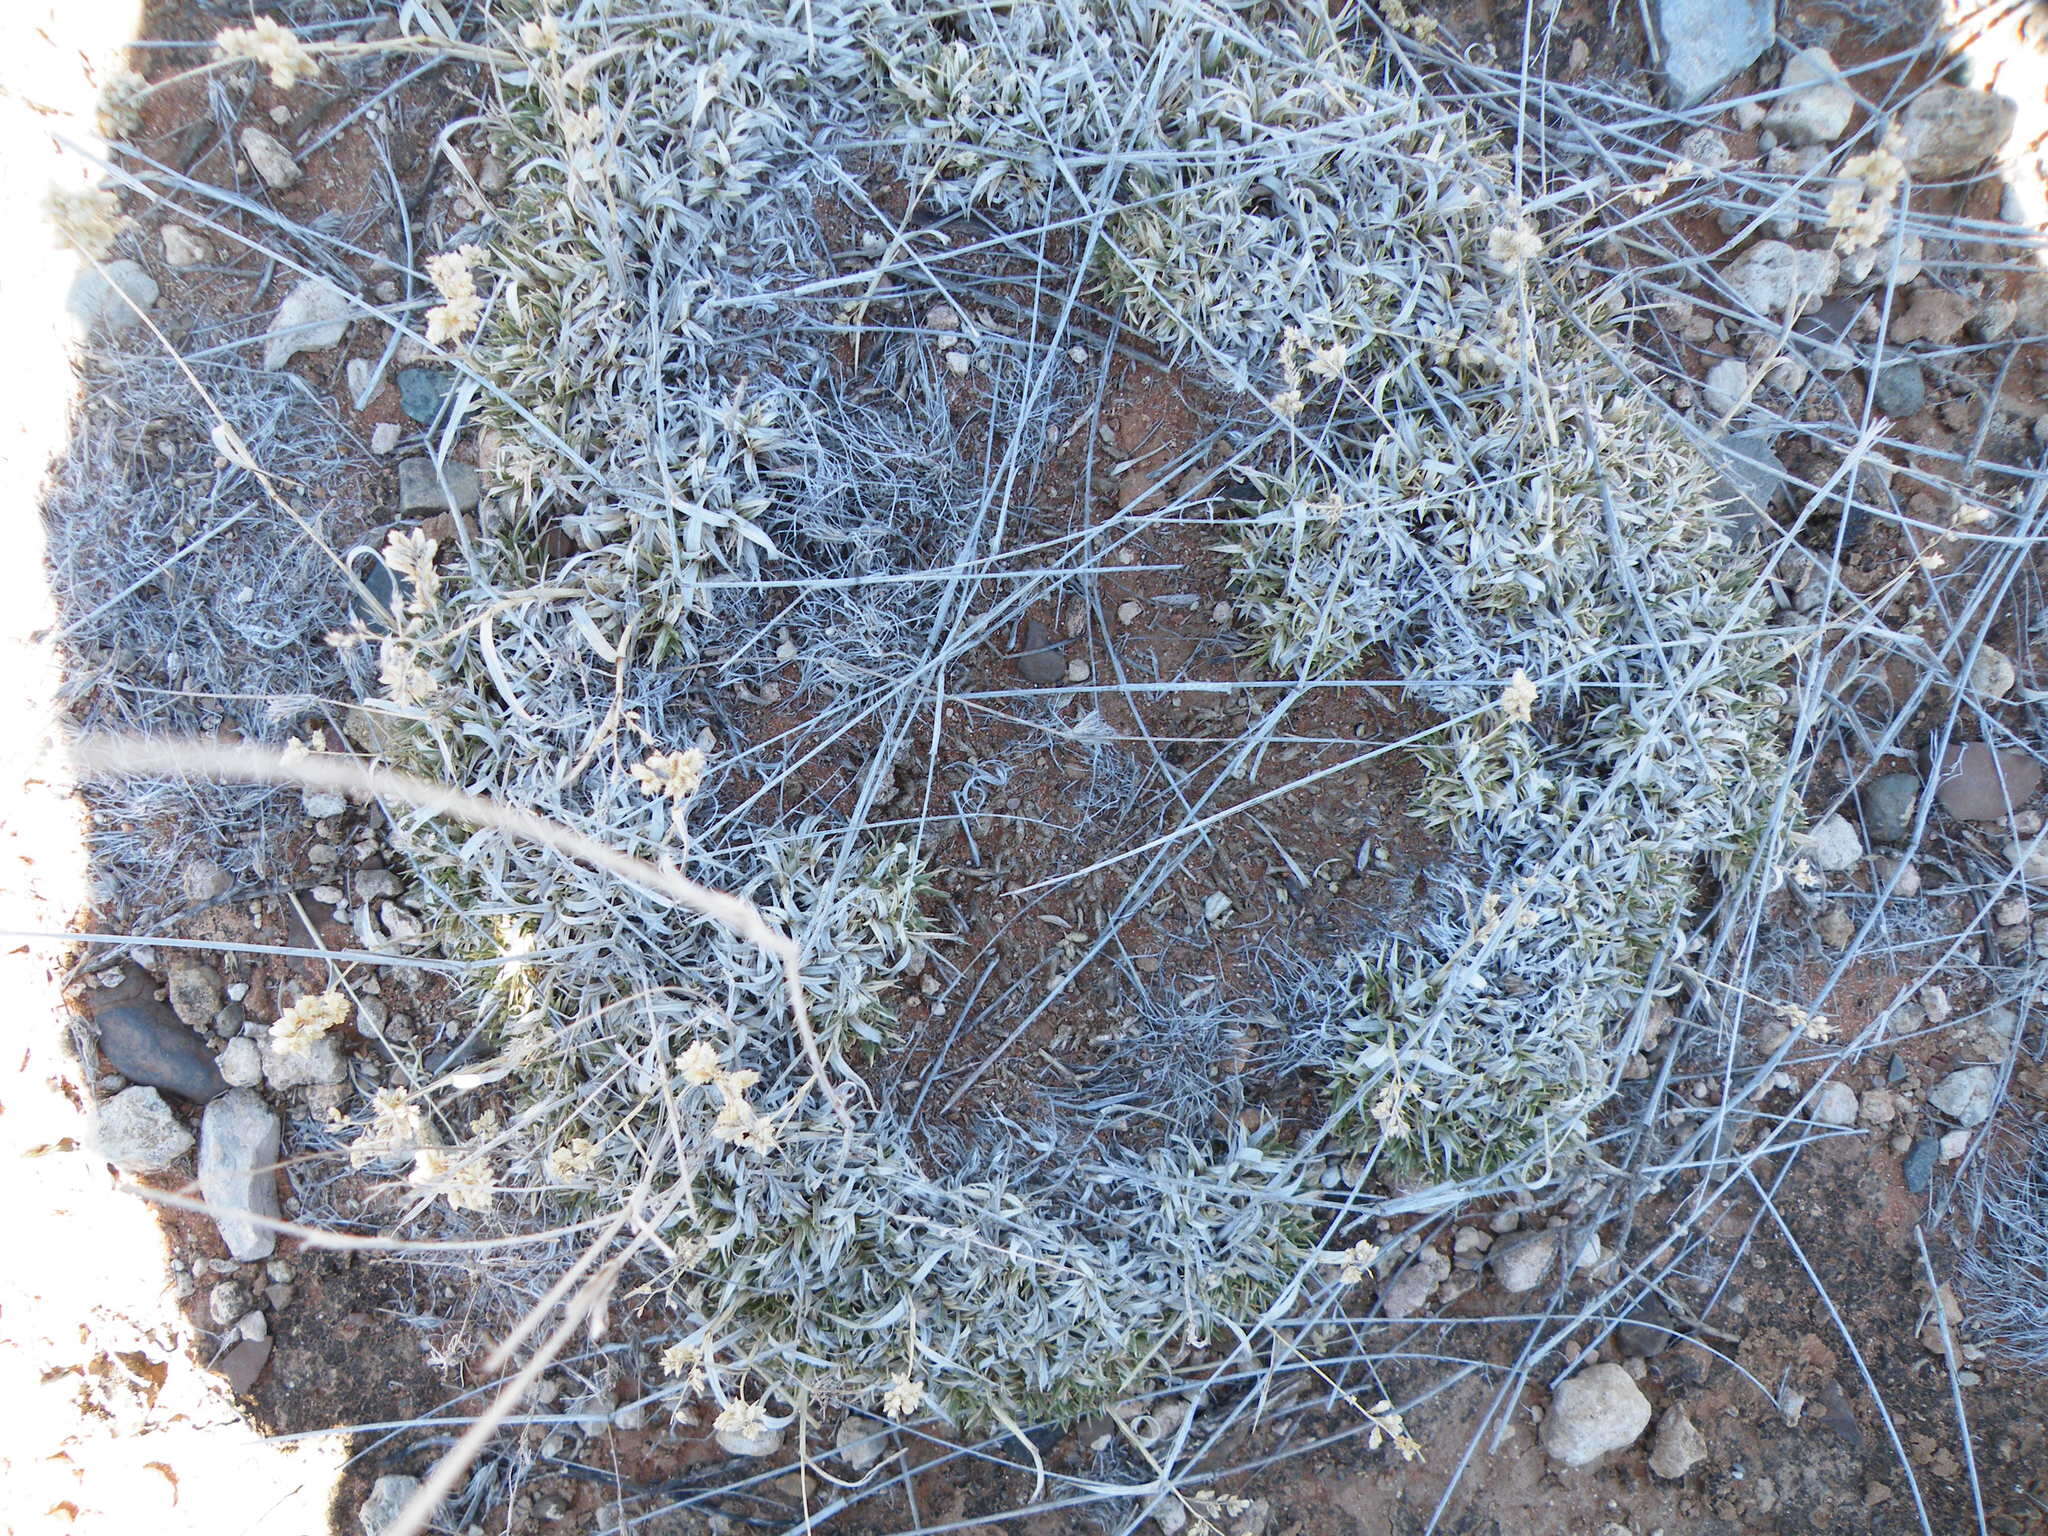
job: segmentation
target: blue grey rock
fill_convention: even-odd
[[[1923,784],[1918,775],[1907,771],[1878,776],[1861,791],[1860,801],[1865,832],[1871,841],[1892,844],[1903,844],[1913,824]]]
[[[1925,408],[1927,392],[1923,368],[1912,358],[1898,358],[1876,366],[1871,375],[1872,400],[1877,412],[1896,419],[1916,415]]]
[[[457,375],[449,369],[421,366],[411,366],[399,369],[396,376],[402,409],[410,419],[422,426],[432,427],[440,416],[455,385]]]
[[[408,514],[471,510],[477,506],[480,495],[480,482],[476,468],[466,463],[451,459],[438,466],[429,458],[403,460],[399,467],[399,503],[401,511]]]
[[[123,334],[142,324],[139,312],[152,309],[159,295],[159,286],[142,266],[128,259],[117,259],[101,265],[82,268],[72,283],[66,301],[70,314],[84,330],[109,335]]]
[[[208,1102],[228,1088],[200,1037],[167,1008],[151,1000],[112,1005],[97,1014],[99,1048],[116,1071],[132,1083],[159,1089],[196,1103]]]
[[[1757,531],[1761,519],[1786,484],[1786,471],[1772,448],[1770,435],[1759,431],[1735,433],[1709,444],[1709,458],[1721,472],[1713,498],[1723,504],[1723,515],[1745,532]]]
[[[1776,40],[1775,0],[1655,0],[1653,19],[1669,105],[1683,110],[1697,105],[1754,62]]]
[[[244,1263],[271,1257],[275,1250],[275,1229],[256,1218],[277,1219],[280,1213],[275,1173],[280,1147],[280,1121],[259,1095],[247,1088],[235,1088],[209,1104],[201,1123],[198,1170],[201,1191],[230,1256]]]
[[[1903,1166],[1904,1181],[1909,1192],[1916,1194],[1925,1193],[1930,1186],[1933,1171],[1939,1159],[1941,1141],[1940,1137],[1922,1137],[1915,1140],[1904,1159]]]

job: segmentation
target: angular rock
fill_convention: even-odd
[[[1995,749],[1984,743],[1950,744],[1933,775],[1939,805],[1952,816],[1965,821],[2002,821],[2036,795],[2042,785],[2042,765],[2023,752]]]
[[[245,1396],[251,1391],[266,1366],[272,1350],[272,1342],[267,1338],[261,1340],[237,1342],[219,1360],[219,1369],[236,1395]]]
[[[1729,418],[1744,404],[1749,392],[1749,375],[1747,366],[1738,358],[1725,358],[1708,370],[1702,385],[1701,396],[1708,412],[1717,419]]]
[[[1680,1480],[1709,1455],[1703,1436],[1682,1406],[1672,1406],[1659,1417],[1649,1462],[1650,1469],[1656,1476],[1669,1480]]]
[[[1697,105],[1754,62],[1775,40],[1775,6],[1772,0],[1657,0],[1652,12],[1667,103],[1681,110]]]
[[[2017,674],[2013,660],[2003,652],[1988,645],[1982,645],[1979,649],[1970,669],[1969,682],[1971,689],[1986,700],[2004,699],[2016,684]]]
[[[1719,482],[1713,495],[1723,504],[1723,515],[1746,527],[1755,526],[1786,486],[1786,470],[1773,451],[1770,435],[1762,432],[1734,433],[1709,445],[1709,454],[1719,471]]]
[[[398,369],[397,377],[401,406],[407,416],[422,426],[432,427],[440,416],[454,387],[457,375],[450,369],[419,366]]]
[[[239,134],[239,142],[245,156],[261,180],[273,191],[289,190],[302,179],[303,171],[289,149],[275,137],[259,128],[247,127]]]
[[[192,1148],[195,1139],[154,1088],[137,1086],[128,1088],[100,1106],[87,1139],[94,1152],[123,1171],[134,1173],[157,1172],[172,1166]]]
[[[231,1087],[254,1087],[263,1081],[263,1068],[260,1048],[255,1040],[245,1036],[239,1036],[228,1041],[216,1059],[217,1066],[225,1082]]]
[[[1856,930],[1856,921],[1838,903],[1831,903],[1814,918],[1813,928],[1816,935],[1826,947],[1836,950],[1845,950],[1853,940]]]
[[[1019,649],[1013,658],[1013,666],[1025,681],[1042,686],[1061,682],[1065,679],[1066,659],[1061,649],[1061,644],[1042,621],[1032,617],[1026,621]]]
[[[211,1054],[198,1037],[167,1008],[150,1000],[112,1005],[96,1015],[99,1048],[115,1070],[132,1083],[161,1089],[193,1102],[207,1102],[227,1089]]]
[[[1721,270],[1721,279],[1733,296],[1755,315],[1766,318],[1779,315],[1795,318],[1816,307],[1833,287],[1840,273],[1840,259],[1831,251],[1809,251],[1797,249],[1779,240],[1762,240]]]
[[[402,461],[399,467],[399,501],[401,511],[408,514],[471,510],[477,506],[481,492],[480,481],[473,466],[451,458],[437,467],[433,460],[420,457]]]
[[[1501,1288],[1509,1293],[1522,1293],[1533,1290],[1545,1280],[1555,1262],[1558,1249],[1558,1232],[1554,1229],[1545,1229],[1495,1244],[1488,1257]]]
[[[1928,1103],[1965,1129],[1983,1124],[1990,1116],[1994,1105],[1998,1074],[1995,1068],[1986,1064],[1959,1069],[1949,1074],[1928,1093]]]
[[[1872,842],[1902,844],[1909,834],[1917,812],[1922,783],[1919,776],[1909,772],[1897,772],[1879,776],[1863,788],[1860,799],[1865,832]]]
[[[1809,855],[1814,865],[1823,872],[1837,873],[1854,868],[1863,858],[1865,851],[1862,839],[1855,826],[1839,813],[1830,815],[1814,826],[1808,835],[1810,840]]]
[[[1626,1356],[1640,1358],[1658,1355],[1670,1346],[1678,1329],[1678,1321],[1662,1298],[1653,1293],[1641,1299],[1614,1331],[1615,1342]]]
[[[1678,153],[1681,158],[1707,172],[1723,171],[1732,161],[1733,153],[1723,135],[1711,128],[1699,128],[1685,135],[1678,144]]]
[[[358,1507],[357,1521],[364,1536],[382,1536],[396,1527],[399,1515],[420,1486],[420,1478],[395,1474],[378,1477],[368,1498]]]
[[[190,960],[172,961],[166,971],[166,990],[168,1003],[180,1020],[193,1029],[205,1031],[225,1002],[223,982],[218,972],[210,966]]]
[[[296,1050],[282,1050],[272,1043],[267,1034],[257,1040],[263,1081],[273,1092],[319,1084],[337,1084],[346,1080],[347,1072],[340,1041],[332,1035],[324,1036]]]
[[[180,887],[187,901],[196,905],[213,901],[227,894],[233,888],[233,877],[225,868],[213,860],[202,858],[192,858],[182,865],[179,874]]]
[[[1918,362],[1910,358],[1899,358],[1880,365],[1872,371],[1870,381],[1872,403],[1879,413],[1897,419],[1916,415],[1925,408],[1927,392],[1924,371]]]
[[[1603,1455],[1632,1445],[1649,1425],[1652,1407],[1627,1372],[1617,1364],[1597,1364],[1583,1370],[1559,1386],[1540,1429],[1544,1448],[1551,1457],[1569,1467],[1585,1466]]]
[[[1993,93],[1940,84],[1927,87],[1901,114],[1899,128],[1903,143],[1902,157],[1912,176],[1924,180],[1949,180],[1968,175],[2003,147],[2014,126],[2018,109],[2012,101]]]
[[[835,1454],[854,1476],[861,1476],[879,1463],[887,1451],[889,1430],[886,1426],[856,1414],[848,1414],[840,1423],[835,1439]]]
[[[199,1154],[199,1182],[210,1213],[231,1255],[242,1263],[271,1257],[276,1245],[274,1231],[253,1218],[276,1219],[279,1215],[275,1170],[280,1148],[280,1122],[262,1099],[250,1089],[236,1088],[211,1102],[202,1119]]]
[[[312,277],[300,281],[280,305],[265,343],[261,366],[272,372],[283,368],[299,353],[327,351],[341,344],[353,312],[352,302],[343,291],[324,278]]]
[[[1837,1127],[1850,1127],[1856,1123],[1859,1110],[1859,1101],[1853,1089],[1841,1082],[1831,1081],[1820,1087],[1814,1096],[1810,1110],[1811,1118],[1819,1124]]]
[[[121,335],[141,324],[140,311],[152,309],[159,295],[159,285],[142,266],[124,258],[81,269],[71,284],[66,301],[67,310],[83,330],[108,335]]]
[[[1922,342],[1938,347],[1950,344],[1962,333],[1974,312],[1972,306],[1959,295],[1927,284],[1914,288],[1903,313],[1895,314],[1888,330],[1888,343],[1895,345]]]
[[[1932,1174],[1938,1160],[1941,1147],[1941,1137],[1928,1136],[1915,1139],[1903,1160],[1902,1169],[1905,1186],[1910,1193],[1918,1194],[1925,1193],[1931,1185]]]
[[[1434,1247],[1425,1247],[1417,1253],[1399,1273],[1380,1289],[1380,1303],[1383,1313],[1390,1319],[1406,1319],[1422,1312],[1437,1289],[1451,1272],[1451,1261]]]
[[[1845,132],[1856,108],[1857,98],[1826,49],[1811,47],[1797,52],[1786,64],[1780,84],[1780,93],[1767,110],[1764,126],[1789,145],[1799,146],[1831,144]]]
[[[211,245],[200,235],[181,225],[169,223],[162,227],[161,240],[165,262],[169,267],[182,269],[210,262],[214,255]]]

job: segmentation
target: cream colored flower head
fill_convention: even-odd
[[[339,991],[329,991],[300,999],[282,1014],[270,1028],[270,1039],[275,1049],[287,1054],[304,1053],[335,1029],[347,1023],[353,1007],[346,995]]]
[[[889,1417],[900,1420],[910,1418],[924,1405],[927,1393],[924,1383],[913,1379],[906,1371],[895,1375],[884,1392],[881,1402],[882,1411]]]
[[[474,330],[481,321],[483,301],[477,290],[473,265],[482,259],[482,250],[474,245],[464,245],[456,250],[427,258],[427,274],[444,302],[428,311],[427,338],[430,344],[439,345],[456,340]]]
[[[296,34],[272,18],[259,17],[251,27],[225,29],[215,39],[217,56],[224,60],[249,59],[268,69],[273,86],[280,91],[290,91],[300,80],[314,78],[320,67]]]

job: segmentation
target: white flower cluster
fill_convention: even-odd
[[[473,331],[481,321],[483,300],[477,291],[473,265],[483,257],[480,248],[474,245],[464,245],[455,250],[428,258],[426,264],[428,276],[442,299],[442,303],[430,309],[427,316],[427,341],[436,346],[457,340]]]
[[[217,55],[222,60],[250,60],[268,69],[273,87],[286,92],[303,80],[318,75],[318,64],[295,33],[272,18],[259,17],[251,27],[225,29],[215,39]]]
[[[345,994],[336,989],[300,999],[281,1015],[270,1028],[270,1039],[276,1050],[286,1054],[300,1054],[309,1050],[334,1029],[347,1023],[353,1007]]]
[[[774,1123],[762,1116],[745,1095],[760,1082],[760,1073],[750,1070],[726,1070],[713,1047],[703,1041],[696,1041],[677,1060],[677,1074],[692,1086],[710,1086],[716,1089],[723,1101],[711,1131],[716,1139],[748,1148],[764,1156],[776,1150],[780,1142]]]

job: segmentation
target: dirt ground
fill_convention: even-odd
[[[1915,930],[1846,963],[1811,937],[1781,984],[1823,1004],[1838,1039],[1878,1041],[1858,1056],[1794,1046],[1771,1093],[1782,1108],[1828,1070],[1859,1092],[1864,1120],[1765,1155],[1705,1209],[1690,1187],[1632,1190],[1624,1251],[1522,1297],[1502,1297],[1478,1263],[1481,1241],[1589,1214],[1577,1198],[1403,1219],[1381,1241],[1457,1256],[1431,1310],[1409,1320],[1344,1323],[1415,1360],[1373,1395],[1421,1400],[1406,1418],[1425,1455],[1401,1461],[1335,1393],[1248,1418],[1182,1484],[1223,1496],[1215,1522],[1240,1536],[1408,1533],[1899,1532],[1979,1529],[2048,1533],[2048,1386],[1932,1323],[1927,1274],[1953,1276],[1967,1213],[1945,1168],[1929,1197],[1905,1183],[1927,1090],[1954,1068],[2004,1054],[1997,979],[1980,967],[1952,985],[1940,1021],[1917,1000],[1939,943],[1988,927],[1966,900],[1940,901],[1938,867],[1977,848],[1979,833],[1932,819],[1921,857],[1933,892]],[[1202,1111],[1308,1123],[1322,1107],[1261,1045],[1256,998],[1230,1017],[1213,1062],[1157,1060],[1141,1007],[1169,979],[1182,1005],[1245,998],[1254,951],[1328,957],[1359,927],[1400,925],[1445,855],[1404,813],[1416,769],[1401,754],[1371,755],[1414,725],[1364,688],[1324,693],[1291,712],[1272,752],[1291,774],[1330,774],[1268,815],[1228,817],[1197,855],[1149,887],[1135,858],[1047,881],[1020,904],[1011,889],[1139,845],[1166,823],[1157,789],[1089,801],[1074,786],[1104,781],[1084,741],[1045,731],[1098,707],[1107,735],[1146,737],[1180,796],[1226,809],[1260,793],[1259,771],[1230,772],[1244,725],[1273,695],[1238,630],[1217,533],[1236,488],[1203,445],[1229,406],[1133,352],[1110,361],[1099,400],[1074,412],[1033,503],[1046,537],[1069,535],[1173,482],[1214,495],[1213,511],[1109,552],[1092,605],[1038,605],[964,668],[934,775],[962,810],[932,854],[951,942],[902,1011],[903,1044],[873,1067],[876,1089],[947,1104],[969,1085],[1012,1114],[1114,1085],[1118,1073],[1190,1072],[1211,1087]],[[186,1319],[182,1351],[135,1363],[82,1327],[65,1410],[90,1415],[98,1379],[228,1370],[246,1421],[274,1436],[445,1416],[446,1427],[357,1430],[330,1529],[350,1532],[377,1476],[424,1471],[478,1403],[491,1337],[470,1319],[463,1273],[283,1241],[272,1264],[235,1265],[203,1215],[164,1213],[168,1280]],[[733,1468],[701,1423],[620,1417],[643,1373],[629,1307],[603,1367],[558,1377],[554,1405],[612,1416],[610,1426],[572,1443],[536,1408],[449,1530],[596,1531],[630,1505],[645,1530],[798,1529],[838,1491],[793,1467]],[[470,127],[436,138],[471,108],[464,68],[375,60],[307,103],[257,84],[244,110],[308,151],[305,179],[278,202],[387,254],[399,249],[392,183],[422,252],[477,222],[488,151]],[[70,953],[54,964],[80,1017],[161,992],[166,938],[199,945],[252,1019],[326,983],[330,954],[359,945],[314,891],[385,870],[374,815],[351,813],[299,827],[262,894],[152,915],[158,969]],[[1919,450],[1899,465],[1891,493],[1932,525],[1957,527],[1956,460],[2034,464],[2048,343],[1951,359],[1900,436]],[[934,1440],[906,1438],[899,1485],[820,1528],[1004,1530],[1022,1536],[1123,1529],[1129,1504],[1010,1513],[1032,1497],[1028,1457],[1007,1473]],[[1585,1470],[1560,1469],[1537,1433],[1552,1380],[1594,1359],[1622,1362],[1661,1410],[1682,1405],[1705,1439],[1706,1459],[1677,1481],[1648,1470],[1649,1437]],[[157,319],[172,344],[189,345],[275,300],[279,278],[254,254],[229,252],[188,272],[165,271]],[[221,184],[246,176],[196,84],[151,98],[135,145],[185,176]],[[1542,62],[1561,79],[1633,76],[1646,58],[1637,7],[1556,7]],[[393,370],[359,411],[348,365],[379,362],[384,338],[359,325],[345,346],[299,360],[294,372],[361,442],[405,419]],[[397,1222],[406,1194],[312,1154],[285,1171],[288,1212],[340,1213],[365,1236]],[[445,983],[343,962],[382,1020],[348,1039],[360,1086],[390,1064],[385,1042],[446,1005]],[[1820,517],[1803,530],[1809,548],[1841,551],[1844,583],[1865,592],[1910,575],[1927,550],[1893,523],[1867,532]],[[1935,701],[1875,758],[1831,747],[1814,781],[1816,815],[1874,771],[1909,767],[1943,706]],[[1611,1286],[1658,1250],[1687,1254],[1658,1314],[1668,1331],[1611,1332]],[[361,483],[323,487],[337,547],[393,522],[389,467],[364,454]],[[1509,5],[1439,8],[1450,34],[1505,61],[1521,57],[1523,17]],[[265,1299],[267,1348],[237,1355],[207,1306],[224,1278]],[[1044,1435],[1044,1466],[1086,1477],[1117,1470],[1104,1424]],[[1895,45],[1811,6],[1786,23],[1824,33],[1843,64],[1881,63]],[[143,23],[151,43],[209,41],[222,22],[210,8],[164,2]],[[2023,1069],[1998,1123],[2012,1137],[2048,1118],[2048,1074]],[[2039,592],[2015,586],[1990,636],[2027,657]],[[906,748],[898,814],[955,814],[924,806],[929,735]],[[1780,450],[1794,479],[1825,480],[1832,452],[1819,435]],[[1671,363],[1698,381],[1732,344],[1713,337],[1680,345]],[[1996,218],[2002,190],[1988,177],[1954,198],[1956,220]],[[857,768],[822,767],[800,789],[822,806],[851,793]],[[1550,1351],[1503,1413],[1503,1372],[1539,1337]],[[1681,1097],[1719,1095],[1711,1062],[1673,1061]],[[1813,905],[1788,889],[1776,913],[1789,930],[1812,927]],[[349,115],[374,97],[388,168]],[[751,723],[801,733],[803,718],[768,702]],[[141,249],[157,252],[161,215],[137,201]],[[79,926],[115,933],[137,913],[98,908]],[[137,50],[146,75],[176,68],[175,49]],[[1882,726],[1899,680],[1885,674],[1868,707]],[[295,1104],[295,1124],[317,1126],[324,1101],[311,1089]],[[645,1513],[712,1487],[729,1491],[686,1512]],[[25,1530],[70,1523],[56,1506],[26,1512]],[[1730,1060],[1753,1068],[1773,1046],[1739,1041]],[[1729,130],[1738,160],[1760,153],[1753,128]],[[1136,1122],[1091,1131],[1141,1142],[1156,1131]],[[1998,293],[2019,291],[2018,267],[1983,274]],[[1752,1118],[1732,1122],[1737,1138],[1779,1132]],[[1861,372],[1849,372],[1846,409],[1861,411]],[[189,1193],[177,1172],[148,1182]]]

